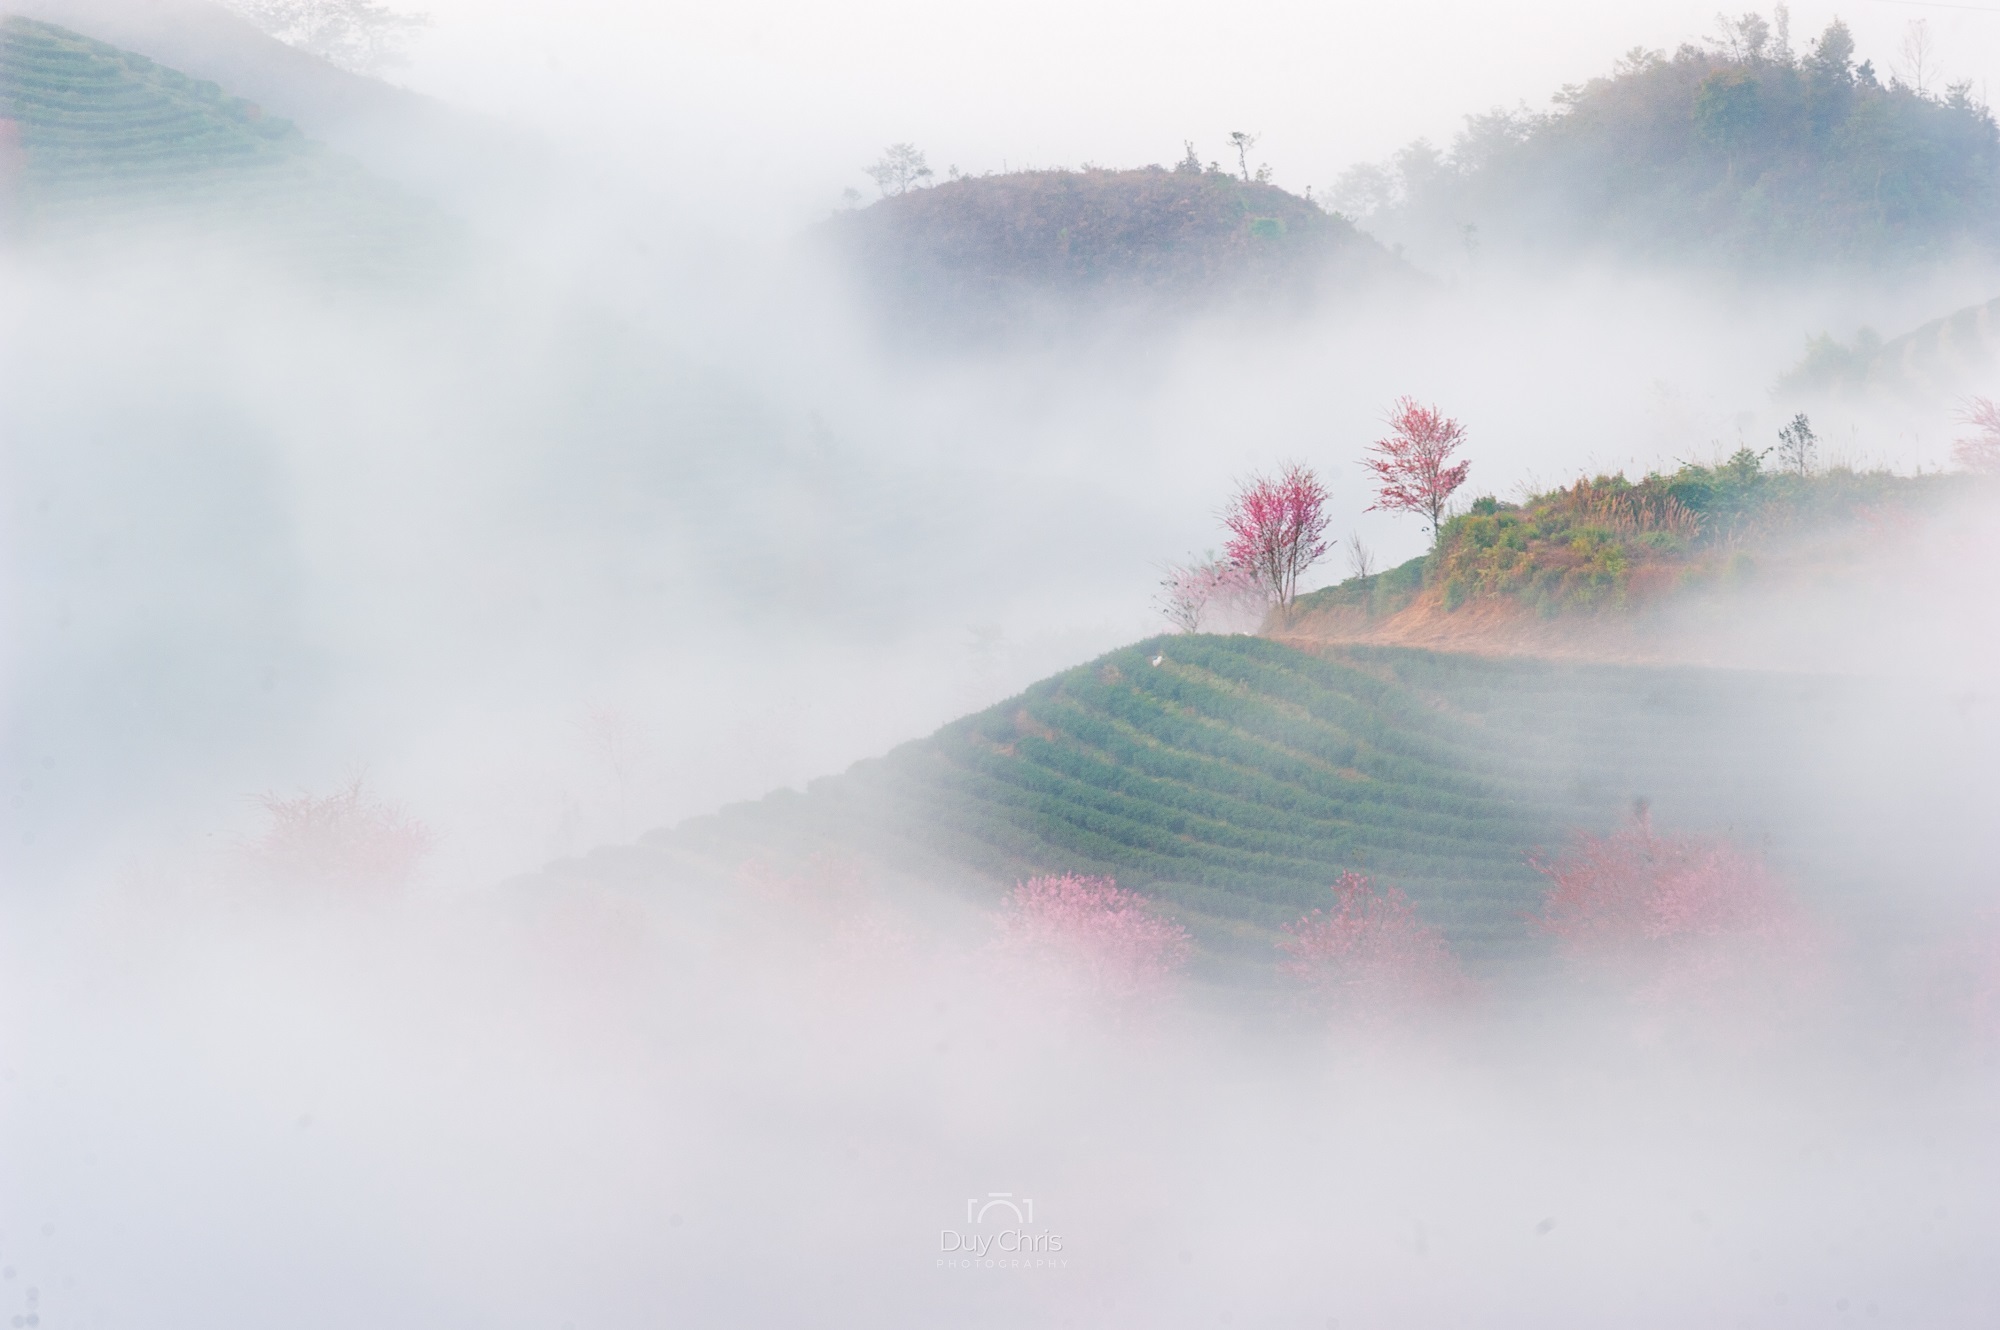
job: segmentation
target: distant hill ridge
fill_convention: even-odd
[[[1419,140],[1385,163],[1353,167],[1334,190],[1335,204],[1377,233],[1406,242],[1428,262],[1459,265],[1499,253],[1572,263],[1579,256],[1655,263],[1720,265],[1737,278],[1945,262],[1967,251],[2000,254],[2000,128],[1969,82],[1940,89],[1912,87],[1860,61],[1847,26],[1836,19],[1802,52],[1792,50],[1782,11],[1771,20],[1753,13],[1725,22],[1726,40],[1664,52],[1634,50],[1609,75],[1564,88],[1551,112],[1499,111],[1473,117],[1447,152]]]
[[[1082,310],[1199,308],[1234,302],[1301,309],[1403,269],[1401,264],[1351,224],[1278,187],[1184,164],[1181,168],[1050,170],[965,177],[895,195],[829,221],[825,237],[893,318],[924,326],[989,331],[1043,316],[1069,317]]]

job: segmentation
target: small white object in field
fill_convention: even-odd
[[[1151,658],[1151,665],[1155,667],[1159,666],[1162,662],[1164,658],[1163,653],[1160,653]]]

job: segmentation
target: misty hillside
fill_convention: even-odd
[[[1350,292],[1402,266],[1350,223],[1272,185],[1185,163],[1175,169],[1051,171],[966,177],[893,195],[827,223],[826,238],[894,319],[974,329],[996,328],[1046,312],[1060,315],[1084,308],[1188,308],[1236,301],[1297,309]]]
[[[207,0],[0,0],[0,14],[15,14],[89,36],[223,88],[297,124],[311,138],[430,198],[440,187],[531,190],[551,166],[543,148],[514,131],[389,82],[345,69],[266,34],[233,9]]]
[[[1759,451],[1745,446],[1716,466],[1688,463],[1632,481],[1621,474],[1589,478],[1512,502],[1485,495],[1445,522],[1436,550],[1394,569],[1304,594],[1293,605],[1286,633],[1316,640],[1392,642],[1469,650],[1554,649],[1590,644],[1637,649],[1646,619],[1616,612],[1665,608],[1688,596],[1745,588],[1779,579],[1853,580],[1856,572],[1893,557],[1892,538],[1980,484],[1962,472],[1907,476],[1835,466],[1821,469],[1820,441],[1800,436],[1794,456],[1782,457],[1783,442]]]
[[[8,231],[19,240],[47,242],[71,241],[105,227],[206,228],[244,250],[330,272],[375,275],[404,273],[434,263],[451,230],[436,209],[328,151],[288,121],[211,83],[57,26],[16,16],[0,21],[0,145],[6,152]]]
[[[1788,394],[1845,398],[1876,392],[1917,402],[1934,401],[1970,390],[1989,388],[2000,365],[2000,298],[1953,311],[1885,342],[1872,330],[1864,329],[1845,345],[1826,334],[1812,339],[1801,362],[1780,379],[1779,388]]]
[[[1578,826],[1605,829],[1645,797],[1682,823],[1753,830],[1812,804],[1814,793],[1769,778],[1777,754],[1792,754],[1846,702],[1849,684],[1719,671],[1586,667],[1368,648],[1316,654],[1258,637],[1185,636],[1143,641],[1041,682],[1021,695],[798,792],[783,791],[550,871],[552,877],[601,874],[644,880],[693,857],[726,872],[741,864],[827,853],[863,855],[941,886],[972,881],[990,890],[1037,871],[1106,873],[1169,904],[1223,970],[1269,961],[1275,930],[1326,900],[1327,885],[1345,869],[1360,869],[1404,890],[1465,956],[1492,963],[1537,945],[1528,921],[1543,885],[1526,858]]]
[[[1846,25],[1836,21],[1800,52],[1781,28],[1751,14],[1728,26],[1728,41],[1665,52],[1634,50],[1608,75],[1563,89],[1549,113],[1501,111],[1468,118],[1466,129],[1446,153],[1419,140],[1387,163],[1350,169],[1335,192],[1337,204],[1377,233],[1407,241],[1433,261],[1467,251],[1569,257],[1581,251],[1624,260],[1721,263],[1739,271],[1771,274],[1937,261],[1967,248],[1991,255],[2000,245],[2000,130],[1969,84],[1914,87],[1860,59]]]

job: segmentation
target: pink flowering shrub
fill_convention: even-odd
[[[396,805],[366,798],[358,779],[345,788],[325,796],[303,795],[288,799],[266,794],[260,801],[271,821],[266,833],[246,848],[249,860],[270,877],[289,882],[378,889],[404,886],[435,843],[431,831]]]
[[[1953,458],[1959,465],[1970,471],[1986,474],[2000,473],[2000,405],[1985,397],[1972,397],[1959,414],[1960,422],[1970,427],[1972,431],[1953,442]]]
[[[1332,886],[1335,902],[1331,910],[1317,909],[1284,928],[1279,972],[1301,985],[1314,1004],[1377,1016],[1452,996],[1466,987],[1465,977],[1441,932],[1421,920],[1411,903],[1396,888],[1378,891],[1367,876],[1349,871]]]
[[[1182,926],[1157,912],[1144,895],[1118,887],[1113,879],[1067,874],[1034,877],[1018,884],[1008,896],[998,917],[998,949],[1008,957],[1046,964],[1090,996],[1116,1002],[1143,996],[1161,989],[1193,955],[1192,939]]]
[[[1656,950],[1662,944],[1705,939],[1789,936],[1800,927],[1799,913],[1762,860],[1723,839],[1689,835],[1665,836],[1654,831],[1649,815],[1641,811],[1626,826],[1604,838],[1577,832],[1569,853],[1556,859],[1538,857],[1530,861],[1552,884],[1544,899],[1540,926],[1574,953]]]
[[[1228,561],[1211,558],[1203,561],[1171,566],[1161,582],[1158,604],[1163,615],[1181,632],[1193,634],[1217,627],[1225,631],[1258,625],[1266,605],[1266,594],[1260,582],[1246,569]]]
[[[1642,808],[1626,826],[1606,837],[1578,832],[1567,855],[1530,861],[1550,882],[1539,923],[1574,958],[1629,966],[1645,977],[1650,997],[1682,1000],[1741,995],[1750,984],[1796,991],[1815,978],[1818,940],[1801,910],[1761,858],[1720,837],[1659,834]]]

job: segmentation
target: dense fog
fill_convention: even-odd
[[[1815,335],[1903,331],[1994,294],[1990,258],[1802,283],[1588,264],[1533,274],[1472,260],[1279,318],[1224,305],[1162,319],[1144,311],[982,343],[899,335],[815,237],[887,142],[918,142],[940,173],[1221,157],[1229,130],[1253,129],[1281,187],[1325,191],[1345,167],[1603,71],[1626,48],[1701,39],[1713,20],[1700,6],[1414,5],[1360,15],[1273,3],[1236,16],[1098,4],[951,16],[906,6],[679,8],[449,2],[388,74],[463,118],[396,158],[374,129],[301,124],[435,202],[460,228],[454,260],[412,283],[331,282],[185,222],[0,246],[0,1307],[16,1326],[1260,1325],[1986,1325],[2000,1302],[1991,1263],[2000,927],[1991,914],[1994,527],[1979,503],[1954,506],[1855,587],[1785,585],[1723,617],[1697,607],[1669,626],[1684,662],[1865,679],[1883,703],[1770,760],[1774,781],[1869,773],[1761,836],[1811,917],[1812,953],[1693,999],[1558,963],[1474,975],[1475,991],[1413,1018],[1331,1030],[1267,991],[1188,982],[1140,1004],[1092,1002],[997,954],[981,883],[696,871],[619,885],[540,869],[849,766],[1166,625],[1153,602],[1165,565],[1220,546],[1219,510],[1241,478],[1302,459],[1328,481],[1335,524],[1393,567],[1429,548],[1416,522],[1369,508],[1361,454],[1398,396],[1443,402],[1470,427],[1471,494],[1518,498],[1587,476],[1711,463],[1766,443],[1801,405],[1775,388]],[[273,801],[355,783],[428,827],[432,851],[394,891],[290,884],[258,857]],[[1956,398],[1814,401],[1829,464],[1912,473],[1951,465]],[[2000,47],[2000,19],[1935,12],[1949,76],[1982,82]],[[1039,1250],[964,1264],[1000,1198]],[[1886,68],[1909,15],[1878,5],[1845,17]],[[36,1],[19,9],[80,27],[117,6]],[[1840,818],[1841,865],[1805,849],[1820,816]]]

